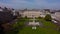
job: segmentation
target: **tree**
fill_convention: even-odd
[[[1,10],[1,6],[0,8]]]
[[[51,21],[52,19],[51,15],[47,14],[44,19],[47,21]]]
[[[8,33],[7,31],[8,34],[12,28],[13,30],[11,23],[12,25],[12,21],[18,17],[12,15],[14,14],[10,13],[13,11],[9,10],[7,9],[9,8],[4,7],[3,10],[3,12],[0,11],[0,34],[5,34],[8,29]],[[4,30],[7,29],[6,31]],[[8,26],[8,27],[7,28],[7,26]]]
[[[27,9],[28,8],[23,9],[26,11]]]
[[[49,11],[50,13],[50,9],[44,9],[45,11]]]
[[[43,18],[39,16],[38,18],[40,19]]]
[[[7,7],[4,7],[3,10],[4,12],[8,12],[9,11]]]
[[[0,34],[4,34],[4,27],[3,29],[1,22],[0,24]]]
[[[27,18],[27,16],[24,17]]]

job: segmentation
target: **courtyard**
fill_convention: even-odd
[[[42,18],[35,18],[35,21],[40,23],[42,25],[38,26],[34,26],[36,27],[36,29],[32,29],[33,26],[29,26],[25,23],[33,22],[32,18],[23,18],[21,19],[22,18],[18,19],[17,24],[18,25],[24,26],[22,28],[20,27],[22,29],[17,29],[19,30],[18,33],[19,34],[60,34],[60,31],[57,31],[58,26],[50,21],[46,21]],[[15,25],[16,27],[16,24]]]

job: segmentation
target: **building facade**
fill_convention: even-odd
[[[42,11],[25,11],[22,13],[20,12],[22,16],[22,17],[26,17],[26,16],[30,18],[35,17],[45,17],[46,13]]]

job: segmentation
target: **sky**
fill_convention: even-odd
[[[31,9],[60,9],[60,0],[0,0],[0,6],[4,7],[2,6],[4,6],[17,9],[22,9],[26,8]]]

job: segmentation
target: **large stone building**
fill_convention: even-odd
[[[41,12],[39,11],[26,11],[23,13],[23,17],[27,16],[28,17],[39,17]]]
[[[46,12],[44,11],[36,10],[38,11],[32,10],[26,10],[28,11],[23,11],[19,13],[23,16],[21,17],[26,17],[26,16],[30,18],[35,17],[45,17],[46,14],[49,14],[47,10]]]
[[[55,16],[56,18],[55,19],[60,21],[60,12],[55,12]]]

